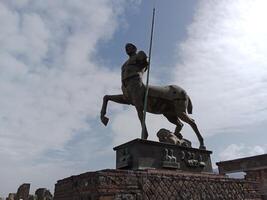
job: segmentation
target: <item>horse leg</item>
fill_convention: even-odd
[[[145,123],[143,128],[142,125],[143,125],[142,121],[143,123],[144,110],[143,112],[144,107],[143,105],[143,101],[142,101],[143,99],[137,96],[132,96],[133,103],[136,109],[138,116],[139,120],[141,124],[142,129],[144,128],[144,137],[142,133],[142,138],[140,139],[147,139],[148,137],[148,132],[146,126],[146,125]],[[139,96],[141,96],[140,94]]]
[[[141,124],[142,127],[143,123],[142,125],[143,118],[143,114],[144,116],[143,112],[143,108],[141,107],[136,107],[137,112],[139,120]],[[144,138],[141,139],[147,139],[148,137],[148,132],[146,127],[146,123],[144,126]]]
[[[111,101],[122,104],[129,104],[127,105],[131,104],[126,100],[122,94],[118,95],[105,95],[103,98],[103,102],[101,110],[100,118],[103,124],[106,126],[109,120],[110,119],[105,116],[107,108],[108,101]]]
[[[144,108],[144,99],[145,89],[143,86],[142,82],[137,82],[139,83],[133,82],[135,83],[131,83],[128,87],[129,92],[128,93],[130,97],[132,103],[135,107],[138,115],[139,120],[141,124],[142,130],[144,127],[144,136],[142,133],[141,138],[142,139],[146,139],[148,138],[148,134],[146,126],[146,124],[145,123],[143,128],[142,126],[143,124]]]
[[[203,138],[200,133],[196,124],[194,120],[189,117],[185,112],[181,113],[178,113],[178,117],[183,121],[189,124],[192,128],[196,134],[200,143],[200,147],[198,148],[202,149],[206,149],[205,145],[204,147],[204,142]]]
[[[183,124],[179,119],[178,117],[174,115],[164,114],[164,115],[168,120],[170,122],[175,125],[176,125],[175,131],[174,134],[180,139],[182,139],[182,136],[180,132],[182,130]]]

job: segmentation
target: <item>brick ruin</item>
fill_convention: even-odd
[[[218,165],[219,172],[220,174],[224,174],[238,172],[244,172],[246,173],[245,178],[245,180],[258,182],[258,189],[261,196],[263,200],[267,200],[267,154],[262,154],[264,155],[260,155],[249,157],[232,160],[215,163]]]
[[[17,200],[24,199],[22,200],[26,199],[29,199],[30,185],[29,183],[25,183],[23,184],[19,187],[15,196],[15,199],[13,200]]]
[[[90,172],[60,180],[56,183],[54,200],[121,200],[159,200],[176,199],[209,200],[262,200],[257,190],[258,184],[255,180],[252,181],[228,178],[227,176],[208,173],[194,173],[169,170],[103,170],[95,172]]]
[[[40,188],[36,190],[35,195],[30,195],[30,184],[22,184],[18,189],[17,193],[10,193],[7,200],[65,200],[167,200],[171,199],[182,200],[267,200],[267,154],[249,157],[215,163],[218,164],[219,174],[207,171],[185,171],[181,169],[174,168],[144,169],[109,169],[85,173],[73,176],[57,181],[55,186],[54,197],[46,188]],[[235,172],[246,172],[245,178],[240,179],[230,178],[227,174]],[[118,162],[127,161],[126,167],[136,166],[127,153],[127,159]],[[153,163],[151,159],[146,162],[143,162],[147,160],[141,157],[142,167]],[[181,160],[178,158],[175,162],[184,162],[187,160]],[[199,167],[199,165],[195,166],[187,165],[190,167]],[[136,163],[141,163],[137,159]],[[176,156],[175,151],[172,155]],[[131,150],[126,152],[131,153]]]
[[[53,195],[50,192],[50,191],[45,188],[41,188],[37,189],[34,195],[31,195],[30,192],[30,185],[29,183],[25,183],[18,187],[17,193],[9,193],[8,198],[7,196],[6,200],[41,200],[51,200],[53,199]]]

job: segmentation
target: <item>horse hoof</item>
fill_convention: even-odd
[[[101,119],[102,123],[106,126],[108,124],[109,120],[110,119],[104,116],[102,116]]]
[[[200,145],[199,149],[203,150],[207,150],[206,149],[205,145]]]

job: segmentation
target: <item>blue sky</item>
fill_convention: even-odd
[[[47,187],[52,191],[57,180],[71,175],[89,171],[115,167],[115,154],[112,147],[140,136],[141,129],[134,108],[110,103],[108,113],[111,121],[106,128],[100,123],[99,114],[103,94],[120,94],[120,67],[127,57],[124,52],[125,42],[133,42],[141,49],[148,51],[153,1],[131,0],[75,0],[42,1],[38,0],[0,0],[0,24],[2,28],[0,35],[0,111],[0,180],[7,180],[0,183],[0,196],[5,196],[10,192],[16,192],[17,187],[24,182],[32,182],[32,194],[37,187]],[[151,71],[151,85],[176,84],[186,88],[193,102],[194,108],[192,116],[196,121],[203,136],[208,149],[213,151],[212,159],[214,163],[218,161],[259,154],[266,153],[267,91],[267,63],[266,59],[267,49],[267,29],[265,25],[267,4],[265,0],[222,0],[218,1],[208,0],[174,0],[162,1],[156,0],[156,22]],[[162,127],[174,130],[174,126],[161,116],[148,114],[147,121],[151,140],[157,140],[156,133]],[[198,146],[196,138],[189,126],[185,125],[183,135],[193,141],[194,146]]]
[[[153,62],[161,67],[172,67],[175,63],[175,59],[176,55],[173,53],[177,47],[176,41],[185,39],[186,35],[186,25],[192,21],[196,0],[180,1],[170,0],[167,4],[161,1],[156,1],[156,20],[154,40],[153,51]],[[116,31],[114,35],[114,40],[101,43],[99,49],[99,56],[114,65],[119,67],[125,58],[125,55],[121,53],[123,51],[125,43],[129,41],[135,43],[141,49],[148,51],[150,36],[150,31],[153,5],[153,1],[142,1],[138,8],[131,8],[131,6],[126,7],[125,20],[127,24],[119,30]]]

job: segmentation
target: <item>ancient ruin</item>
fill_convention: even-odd
[[[17,193],[9,193],[8,198],[7,196],[6,200],[52,200],[53,198],[53,196],[49,190],[45,188],[41,188],[37,189],[34,195],[30,194],[30,185],[29,183],[25,183],[18,187]]]
[[[262,199],[267,200],[267,154],[262,154],[264,155],[259,155],[255,156],[242,158],[233,160],[224,161],[216,163],[218,166],[220,175],[221,174],[225,174],[237,172],[244,172],[246,173],[245,178],[245,180],[254,181],[258,182],[258,189],[262,197]]]
[[[171,199],[186,200],[227,200],[261,200],[260,196],[257,191],[257,182],[234,179],[229,178],[225,176],[216,174],[198,173],[168,170],[105,170],[94,172],[89,172],[60,180],[56,183],[54,200],[72,200],[76,199],[105,200],[167,200]]]

